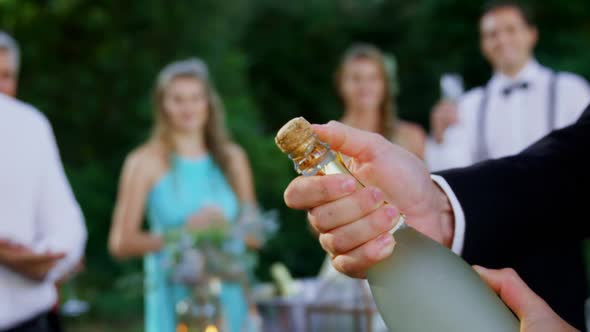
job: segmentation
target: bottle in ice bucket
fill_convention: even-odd
[[[390,332],[429,332],[433,331],[458,332],[519,332],[519,321],[500,299],[483,281],[470,265],[446,248],[407,225],[403,213],[396,226],[391,232],[397,241],[392,255],[369,269],[367,277],[378,308]],[[294,118],[280,129],[275,139],[276,145],[293,160],[297,172],[305,176],[315,175],[350,174],[339,153],[332,151],[328,145],[320,141],[311,129],[311,125],[304,118]],[[358,188],[364,187],[362,183],[358,182]]]

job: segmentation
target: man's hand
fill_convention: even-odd
[[[578,331],[563,320],[537,295],[522,281],[515,271],[511,269],[491,270],[478,266],[474,266],[475,269],[481,276],[502,299],[506,304],[517,316],[521,323],[521,332],[569,332]]]
[[[450,246],[453,234],[453,222],[446,197],[432,181],[429,174],[422,161],[403,149],[390,143],[380,135],[362,131],[331,121],[328,125],[314,126],[314,130],[320,139],[330,145],[334,151],[339,151],[352,158],[350,169],[367,187],[357,191],[355,179],[347,175],[334,175],[319,177],[299,177],[292,181],[286,190],[284,196],[286,204],[292,208],[309,210],[308,216],[311,226],[319,232],[321,245],[331,256],[334,267],[341,272],[354,277],[363,277],[368,268],[391,254],[394,245],[392,237],[388,233],[398,220],[400,211],[406,215],[408,224],[439,242]],[[384,200],[391,204],[383,204]]]
[[[65,257],[65,253],[54,253],[48,252],[39,254],[21,245],[15,244],[5,240],[0,240],[0,264],[4,265],[10,269],[28,278],[38,281],[43,280],[49,271],[56,265],[58,261]]]
[[[431,133],[435,140],[438,144],[442,144],[444,141],[444,134],[447,128],[458,122],[458,113],[456,103],[442,100],[434,108],[431,113]]]

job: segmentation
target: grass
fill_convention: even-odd
[[[80,320],[64,319],[64,328],[65,332],[143,332],[143,320],[135,318],[125,322],[107,322],[109,321]]]

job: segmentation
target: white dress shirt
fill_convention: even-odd
[[[432,180],[441,188],[449,200],[454,217],[454,233],[451,248],[452,251],[458,255],[462,255],[463,246],[464,242],[465,228],[466,227],[465,222],[464,212],[456,196],[451,188],[444,178],[440,176],[436,175],[431,175]]]
[[[556,73],[538,64],[535,60],[531,60],[513,79],[497,72],[484,88],[476,88],[468,92],[458,100],[459,122],[445,131],[443,144],[438,144],[432,139],[428,139],[425,155],[426,161],[432,171],[465,166],[478,162],[478,143],[481,139],[478,125],[480,109],[485,89],[488,91],[486,115],[484,124],[485,128],[483,140],[487,148],[488,158],[497,158],[516,154],[551,131],[548,114],[550,101],[550,83],[552,76],[556,74],[554,129],[562,128],[576,121],[590,101],[590,87],[584,79],[574,74],[563,72]],[[511,84],[526,82],[529,86],[525,89],[515,89],[508,95],[503,95],[503,90]]]
[[[39,253],[52,252],[62,252],[66,254],[51,270],[44,281],[34,281],[12,271],[0,264],[0,329],[9,328],[48,310],[56,303],[57,297],[54,282],[74,268],[83,253],[86,240],[86,231],[82,214],[66,178],[50,124],[42,114],[32,107],[0,94],[0,238],[25,246]]]

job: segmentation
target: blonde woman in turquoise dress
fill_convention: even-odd
[[[170,282],[165,266],[166,253],[162,234],[169,230],[183,228],[197,230],[207,226],[214,220],[224,220],[229,223],[236,223],[241,205],[256,205],[251,171],[246,155],[240,147],[229,139],[224,123],[224,116],[221,102],[210,81],[206,66],[196,58],[170,64],[158,76],[155,92],[155,128],[149,140],[129,154],[123,167],[109,241],[110,252],[117,258],[144,256],[145,284],[145,332],[176,332],[175,303],[188,294],[183,286]],[[242,288],[238,283],[222,283],[220,299],[225,325],[224,331],[233,332],[245,331],[248,314],[248,305]],[[235,250],[244,250],[247,244],[239,242],[232,245]],[[147,217],[149,231],[142,228],[143,216]]]

